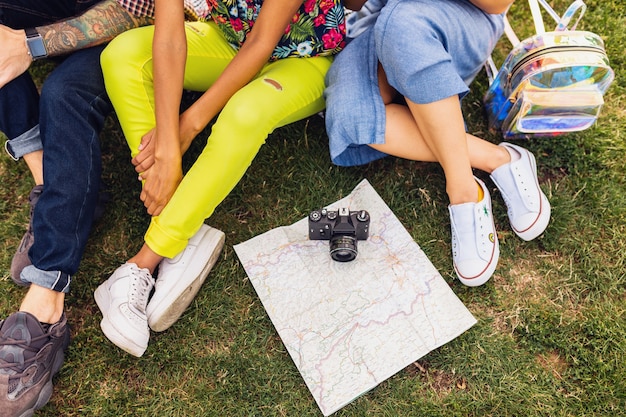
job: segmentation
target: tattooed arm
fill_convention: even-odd
[[[65,54],[76,50],[98,45],[109,41],[118,34],[133,28],[151,23],[153,19],[145,17],[136,17],[124,8],[115,0],[104,0],[81,15],[70,19],[37,28],[43,39],[47,50],[50,56]]]
[[[66,54],[81,49],[98,45],[109,41],[117,35],[127,30],[152,23],[152,17],[137,17],[123,7],[115,0],[104,0],[86,11],[82,15],[36,28],[42,37],[48,56],[56,56]],[[24,30],[15,30],[0,24],[0,88],[27,70],[32,61],[26,45]]]

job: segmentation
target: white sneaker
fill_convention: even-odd
[[[221,253],[225,239],[225,234],[221,231],[206,225],[202,225],[198,232],[190,239],[186,247],[179,255],[171,259],[165,258],[159,265],[154,293],[147,307],[147,315],[150,328],[155,331],[164,331],[176,322],[192,301]]]
[[[500,191],[507,206],[507,212],[512,229],[522,239],[528,241],[538,237],[546,228],[550,219],[551,209],[549,201],[539,186],[537,175],[535,157],[527,149],[504,142],[498,146],[503,146],[511,154],[511,162],[501,166],[492,172],[491,178]]]
[[[154,280],[147,269],[140,269],[133,263],[125,263],[114,271],[110,278],[99,286],[94,292],[95,300],[103,315],[101,326],[102,331],[109,340],[125,351],[137,357],[141,357],[147,348],[149,337],[149,331],[146,313],[146,307],[149,295],[154,285]]]
[[[487,282],[495,270],[499,257],[499,246],[492,214],[490,195],[484,183],[475,177],[475,179],[483,191],[484,195],[481,201],[477,203],[466,203],[449,206],[452,242],[453,262],[456,273],[460,281],[467,286],[478,286]]]

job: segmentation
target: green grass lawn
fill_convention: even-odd
[[[225,251],[189,309],[173,327],[162,333],[152,333],[149,348],[141,359],[125,354],[106,339],[99,328],[101,316],[92,296],[95,288],[140,247],[149,219],[139,199],[139,184],[129,162],[128,151],[117,121],[111,116],[102,135],[105,181],[114,196],[103,219],[95,226],[80,269],[66,302],[73,338],[64,366],[55,380],[55,392],[49,404],[36,415],[47,416],[322,416],[268,317],[231,246],[278,226],[292,224],[321,204],[332,202],[346,195],[365,177],[384,199],[478,322],[471,330],[412,364],[335,414],[347,416],[626,416],[626,161],[626,84],[624,80],[626,43],[626,4],[621,0],[587,0],[588,10],[579,27],[602,34],[616,75],[598,125],[584,132],[554,138],[518,141],[537,155],[541,184],[552,204],[552,220],[542,238],[523,243],[509,228],[503,201],[496,191],[492,194],[502,254],[495,275],[484,287],[466,288],[457,281],[452,268],[445,185],[441,169],[437,165],[387,158],[362,167],[342,168],[331,165],[323,120],[317,116],[277,130],[267,141],[245,176],[207,223],[226,232]],[[0,215],[0,316],[5,317],[18,308],[24,290],[15,286],[9,278],[10,261],[28,222],[28,195],[33,183],[23,163],[15,163],[3,153],[0,157]],[[487,132],[481,102],[488,81],[481,74],[464,103],[469,131],[497,143],[500,138]],[[511,22],[521,38],[532,33],[532,23],[525,0],[518,0],[511,12]],[[200,138],[188,153],[187,165],[202,147]],[[504,38],[498,48],[499,63],[509,47]],[[562,12],[568,1],[554,1]],[[495,190],[487,175],[477,173]]]

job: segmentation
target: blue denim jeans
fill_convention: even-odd
[[[39,100],[39,114],[34,120],[39,124],[40,137],[43,148],[44,180],[45,185],[34,211],[33,222],[34,243],[29,252],[32,264],[22,271],[22,280],[62,292],[68,292],[71,276],[77,271],[91,228],[100,186],[101,164],[99,134],[103,127],[105,117],[111,112],[112,108],[106,94],[99,59],[103,47],[95,47],[73,53],[62,61],[50,74],[44,83]],[[0,101],[3,119],[7,113],[14,113],[17,119],[8,116],[2,123],[7,123],[7,132],[19,130],[19,123],[31,130],[19,115],[25,111],[37,111],[36,103],[26,100],[17,103]],[[64,2],[30,1],[15,1],[23,12],[29,3],[38,11],[47,9],[43,5],[49,4],[48,9]],[[30,23],[41,17],[39,12],[30,22],[23,18],[16,27],[40,25],[42,23]],[[6,2],[0,2],[0,20],[7,17]],[[85,2],[73,1],[68,3],[85,7]],[[70,15],[81,9],[75,9]]]
[[[28,153],[42,149],[38,124],[39,116],[39,93],[28,72],[26,72],[0,89],[0,129],[9,139],[5,145],[5,149],[13,159],[18,159]],[[53,1],[43,0],[0,0],[0,23],[15,29],[40,26],[76,15],[99,2],[101,0],[57,0]]]

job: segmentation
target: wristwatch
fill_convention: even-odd
[[[35,28],[25,28],[26,37],[26,41],[29,53],[33,60],[44,58],[48,56],[48,54],[41,36]]]

